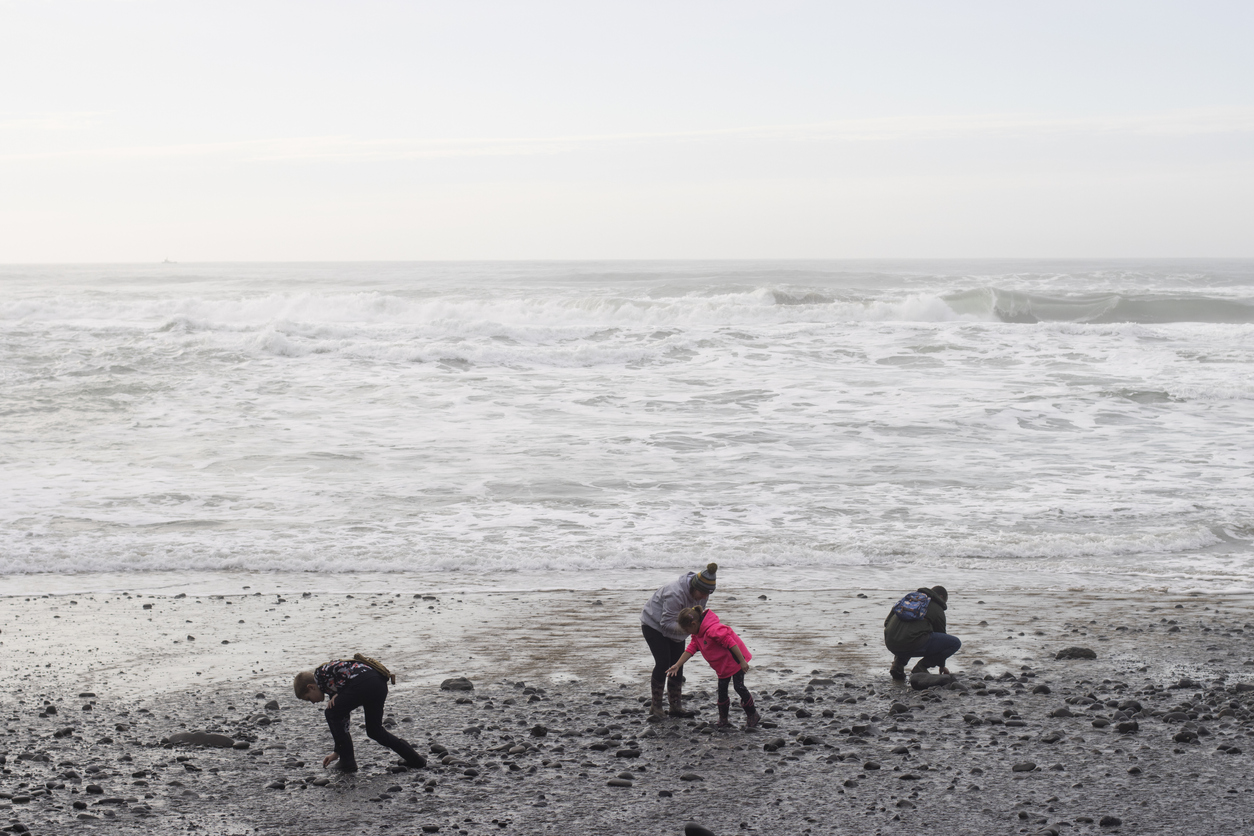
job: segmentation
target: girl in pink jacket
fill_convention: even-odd
[[[730,704],[728,686],[730,682],[734,686],[746,715],[746,729],[753,729],[759,724],[760,717],[750,693],[744,684],[744,676],[748,669],[748,661],[753,657],[741,638],[729,627],[722,624],[716,614],[699,606],[682,610],[677,619],[678,626],[693,638],[680,658],[667,672],[667,676],[675,676],[685,662],[699,651],[718,675],[718,728],[730,728],[729,715]]]

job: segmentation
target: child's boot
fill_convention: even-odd
[[[691,718],[695,716],[695,712],[683,709],[682,704],[682,684],[678,677],[672,677],[668,685],[668,693],[670,709],[668,714],[672,717],[687,718]]]
[[[651,696],[650,721],[663,720],[666,716],[663,703],[663,695],[664,689],[662,684],[651,680]]]
[[[741,705],[746,714],[746,729],[753,729],[757,727],[761,719],[760,715],[756,708],[754,699],[750,697],[741,701]]]
[[[731,727],[729,719],[730,699],[717,702],[718,713],[719,717],[715,728],[723,729],[727,729]]]

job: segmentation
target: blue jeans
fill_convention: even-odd
[[[949,657],[956,653],[961,646],[961,641],[956,637],[942,632],[933,632],[923,646],[915,652],[910,654],[895,654],[895,663],[903,667],[915,656],[922,656],[921,664],[925,667],[944,667]]]

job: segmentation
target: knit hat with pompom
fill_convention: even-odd
[[[718,568],[717,563],[709,563],[706,568],[694,576],[689,584],[692,589],[700,589],[708,594],[715,592],[716,582],[716,575]]]

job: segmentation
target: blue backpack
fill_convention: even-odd
[[[931,600],[929,596],[921,592],[912,592],[903,597],[892,609],[892,613],[896,615],[901,621],[916,621],[924,618]]]

